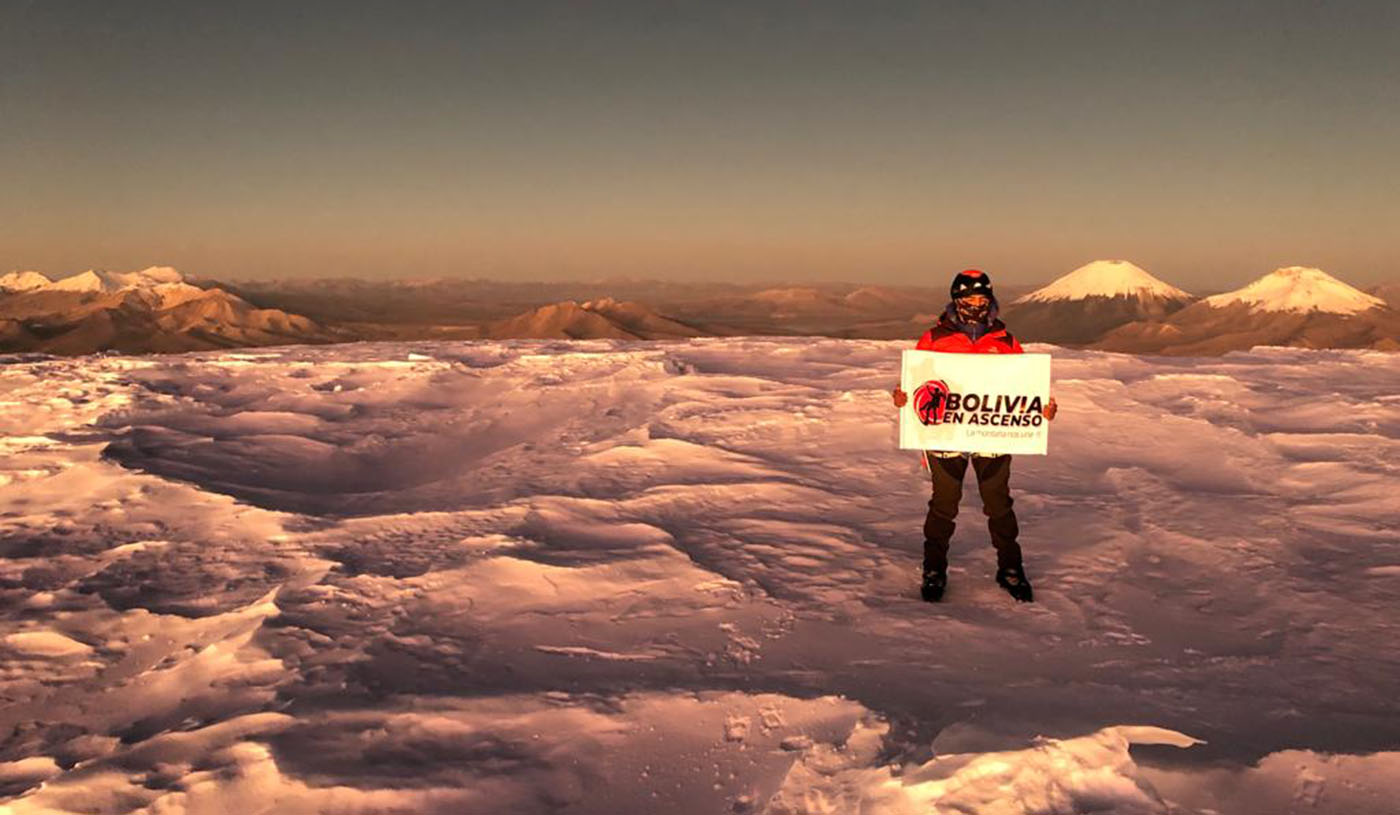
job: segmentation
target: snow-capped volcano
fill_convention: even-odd
[[[1252,310],[1274,312],[1321,312],[1335,314],[1357,314],[1371,309],[1386,306],[1385,301],[1355,288],[1317,268],[1297,266],[1291,266],[1278,269],[1237,290],[1209,297],[1204,300],[1206,304],[1218,308],[1240,303],[1248,304]]]
[[[1096,347],[1133,353],[1215,354],[1261,346],[1289,346],[1319,348],[1371,348],[1400,351],[1400,313],[1381,300],[1314,268],[1293,266],[1279,269],[1237,290],[1206,298],[1161,320],[1145,320],[1119,327],[1101,339]]]
[[[1012,302],[1003,312],[1009,328],[1024,340],[1074,345],[1094,342],[1113,329],[1136,321],[1162,319],[1185,306],[1194,299],[1192,295],[1160,280],[1127,260],[1097,260],[1078,268],[1047,285]]]
[[[1193,299],[1192,295],[1153,276],[1140,267],[1127,260],[1095,260],[1078,268],[1047,285],[1016,300],[1016,304],[1032,302],[1048,302],[1070,300],[1081,300],[1092,297],[1152,297],[1186,301]]]

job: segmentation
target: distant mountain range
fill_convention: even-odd
[[[670,282],[622,279],[589,282],[527,283],[457,279],[368,281],[341,279],[281,281],[247,281],[225,286],[260,305],[293,311],[373,337],[472,337],[504,334],[558,337],[560,324],[573,326],[562,331],[609,337],[637,334],[644,338],[664,338],[685,330],[687,336],[763,334],[898,337],[919,335],[947,300],[947,287],[895,287],[840,284],[768,287],[727,283]],[[626,310],[650,312],[649,323],[644,326],[607,303],[626,304]],[[617,322],[607,326],[600,316]]]
[[[274,309],[260,309],[221,288],[203,288],[190,284],[179,271],[166,267],[154,267],[131,273],[89,271],[56,281],[31,270],[0,275],[0,350],[76,354],[112,351],[132,353],[189,351],[231,347],[336,341],[350,338],[304,317]]]
[[[90,271],[55,282],[35,271],[0,275],[0,350],[60,353],[182,351],[235,346],[387,339],[590,339],[647,340],[720,335],[811,335],[913,340],[937,319],[948,299],[945,286],[899,287],[828,284],[778,287],[626,280],[548,283],[448,279],[375,281],[340,279],[223,283],[189,278],[166,266],[125,273]],[[1315,268],[1281,268],[1238,290],[1200,299],[1155,277],[1127,260],[1098,260],[1078,268],[1038,289],[997,285],[1003,318],[1020,340],[1138,353],[1211,354],[1263,345],[1400,349],[1399,285],[1378,286],[1367,294]]]
[[[492,339],[554,338],[563,339],[673,339],[705,335],[709,332],[659,314],[648,307],[636,302],[619,302],[609,297],[580,304],[572,300],[540,307],[508,319],[492,322],[482,328],[480,337]]]

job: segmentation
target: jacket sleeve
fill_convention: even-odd
[[[934,350],[934,342],[931,329],[924,332],[916,346],[916,350],[920,350],[929,351]]]
[[[1015,354],[1023,353],[1024,351],[1018,339],[1014,335],[1010,336],[1011,353],[1017,353]]]

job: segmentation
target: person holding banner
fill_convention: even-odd
[[[1019,602],[1033,602],[1033,591],[1024,569],[1018,537],[1019,531],[1009,487],[1011,456],[927,450],[923,454],[932,479],[932,494],[924,527],[925,538],[921,597],[928,602],[940,601],[947,587],[947,554],[954,529],[966,471],[970,463],[978,479],[978,486],[998,564],[996,582]],[[1021,354],[1023,348],[998,317],[998,306],[989,277],[981,270],[971,269],[956,274],[949,291],[951,299],[936,324],[922,335],[916,348],[925,351],[984,354]],[[1053,420],[1058,404],[1050,397],[1041,410],[1046,420]],[[898,386],[892,392],[895,407],[904,407],[909,396]]]

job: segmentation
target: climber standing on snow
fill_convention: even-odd
[[[1019,531],[1009,487],[1011,456],[928,450],[924,452],[932,480],[932,494],[924,527],[924,554],[921,596],[932,603],[941,600],[947,585],[947,555],[962,492],[963,479],[970,462],[978,481],[978,486],[998,564],[996,582],[1018,601],[1033,602],[1033,590],[1024,570],[1021,549],[1016,539]],[[956,274],[951,286],[951,300],[936,324],[918,340],[917,350],[968,353],[1022,353],[1022,348],[998,317],[998,306],[989,277],[982,271],[971,269]],[[892,393],[895,407],[904,407],[909,396],[897,386]],[[1052,397],[1042,410],[1047,420],[1053,420],[1058,408]]]

